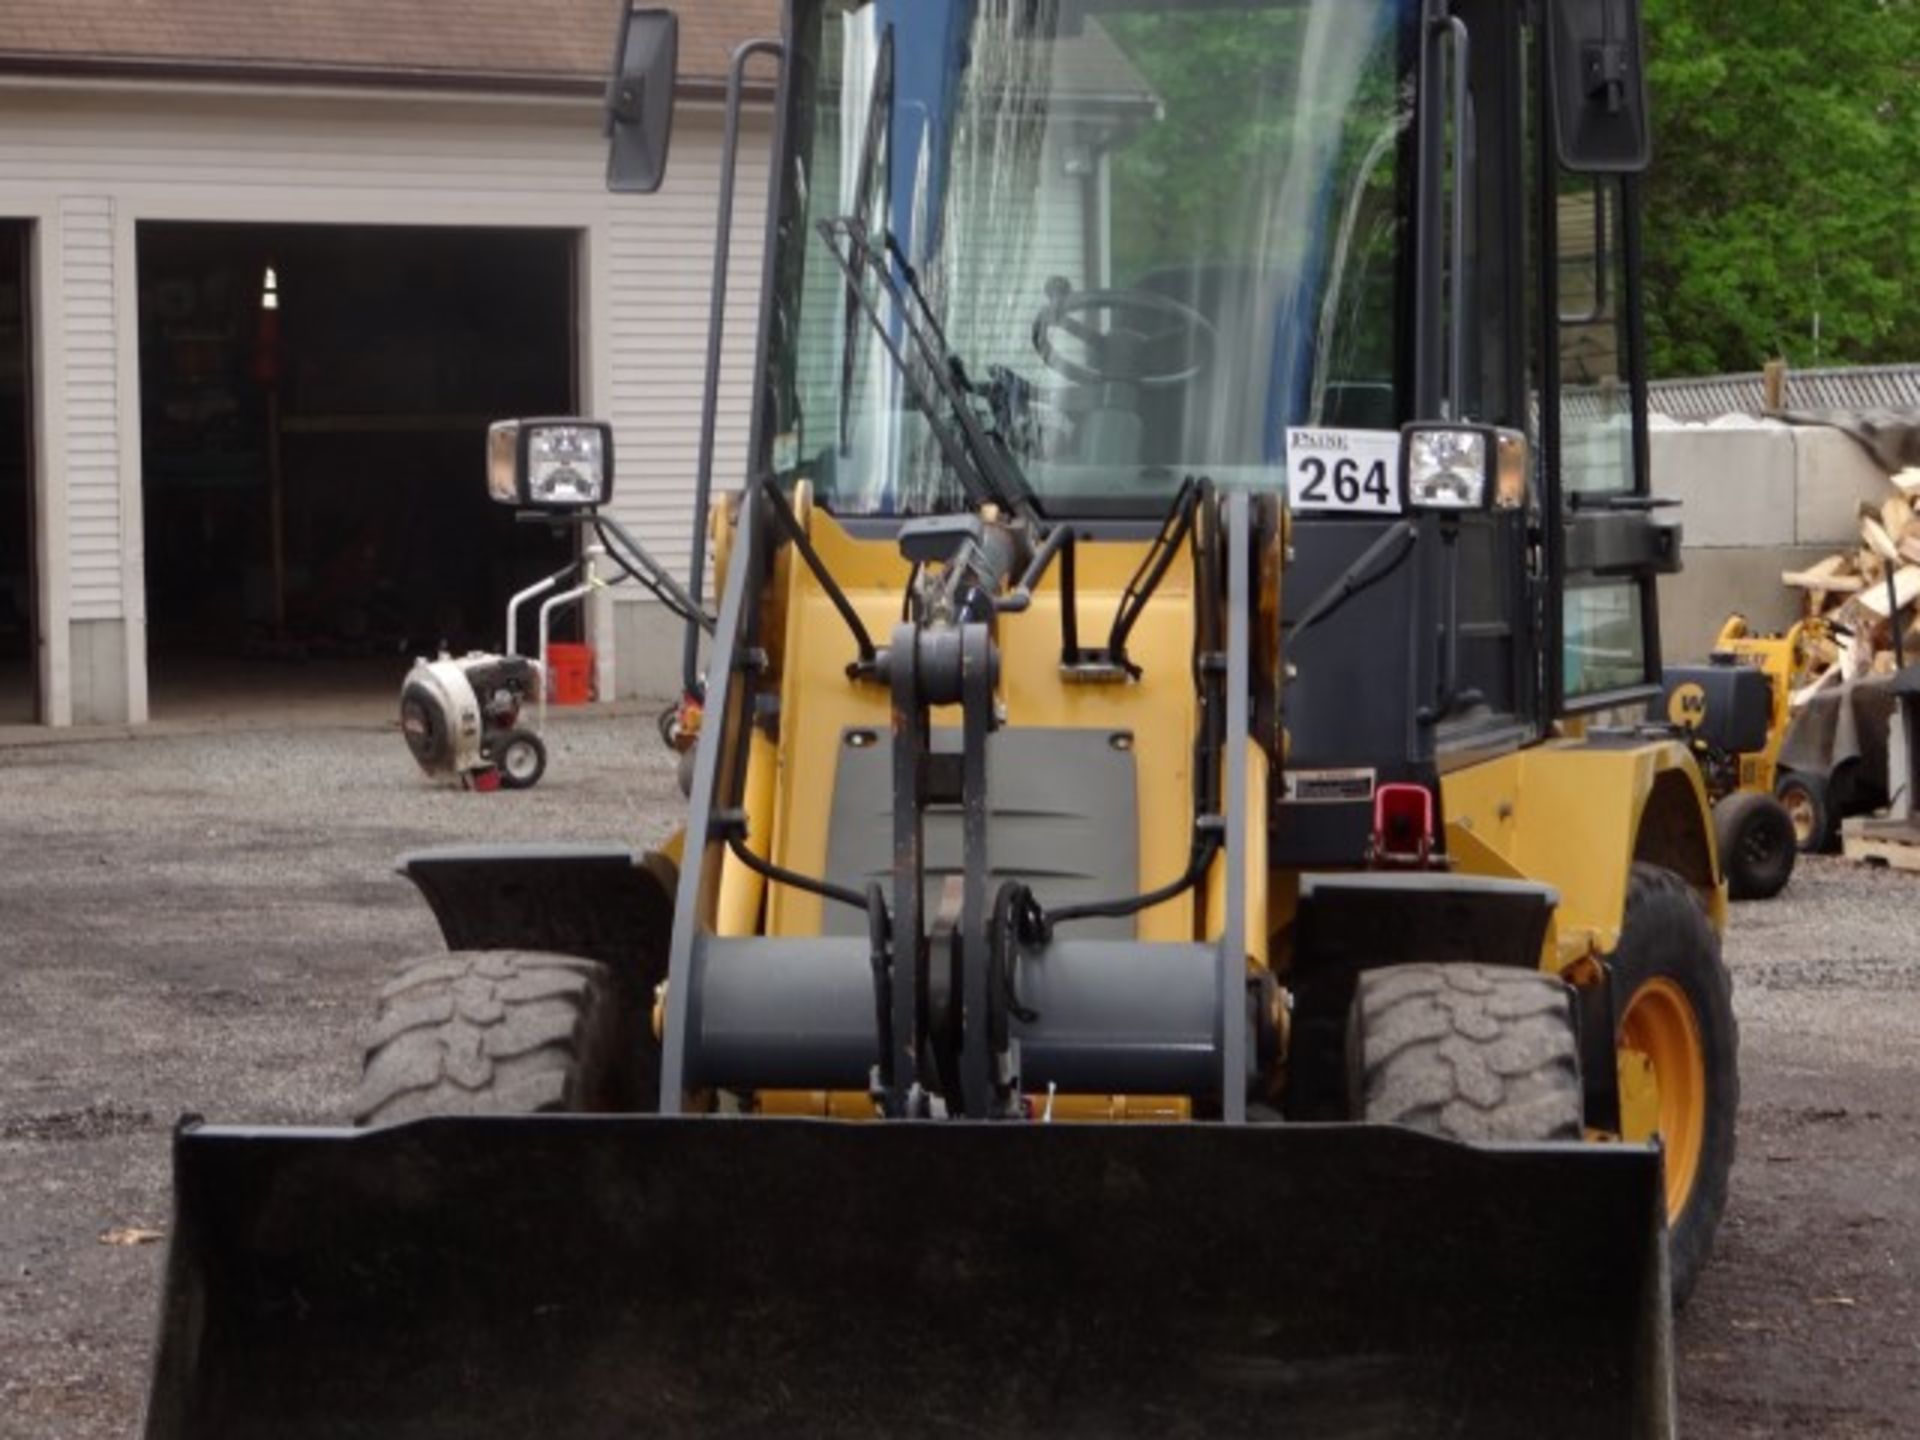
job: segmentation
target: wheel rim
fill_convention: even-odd
[[[1642,984],[1630,1000],[1621,1023],[1619,1056],[1623,1139],[1640,1143],[1659,1135],[1664,1147],[1669,1225],[1676,1223],[1686,1206],[1697,1176],[1705,1136],[1706,1070],[1700,1024],[1687,994],[1672,979],[1657,977]]]
[[[516,743],[508,747],[503,759],[503,766],[511,777],[519,781],[525,781],[533,774],[537,766],[537,757],[532,747],[524,743]]]
[[[1803,846],[1811,842],[1815,827],[1815,816],[1813,802],[1809,793],[1796,785],[1783,790],[1779,797],[1789,816],[1795,833],[1796,841]]]

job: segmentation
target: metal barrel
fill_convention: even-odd
[[[698,1435],[1020,1436],[1663,1437],[1672,1435],[1671,1348],[1660,1159],[1656,1150],[1613,1145],[1472,1148],[1384,1126],[874,1123],[738,1118],[541,1117],[430,1120],[379,1132],[182,1127],[175,1140],[176,1213],[147,1425],[150,1440],[238,1437],[620,1437]]]

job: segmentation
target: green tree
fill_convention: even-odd
[[[1724,0],[1646,0],[1657,153],[1647,185],[1646,268],[1653,371],[1666,376],[1753,369],[1777,353],[1800,365],[1920,361],[1920,0],[1776,0],[1760,5]]]

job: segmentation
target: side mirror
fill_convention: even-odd
[[[592,509],[610,501],[613,482],[613,435],[609,423],[575,418],[499,420],[489,427],[487,446],[487,484],[491,499],[535,511],[570,512]]]
[[[635,7],[623,2],[613,70],[606,99],[605,132],[610,142],[607,185],[613,192],[651,194],[659,189],[665,174],[673,117],[678,34],[678,16],[671,10]]]
[[[1561,165],[1574,173],[1638,173],[1648,168],[1651,152],[1640,6],[1639,0],[1549,0],[1547,7],[1547,45],[1556,145]]]

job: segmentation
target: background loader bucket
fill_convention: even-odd
[[[176,1140],[177,1209],[148,1427],[149,1437],[629,1437],[688,1434],[1469,1436],[1662,1437],[1671,1434],[1670,1345],[1658,1154],[1621,1145],[1471,1149],[1400,1130],[1353,1126],[1069,1126],[584,1117],[429,1121],[373,1132],[183,1128]]]

